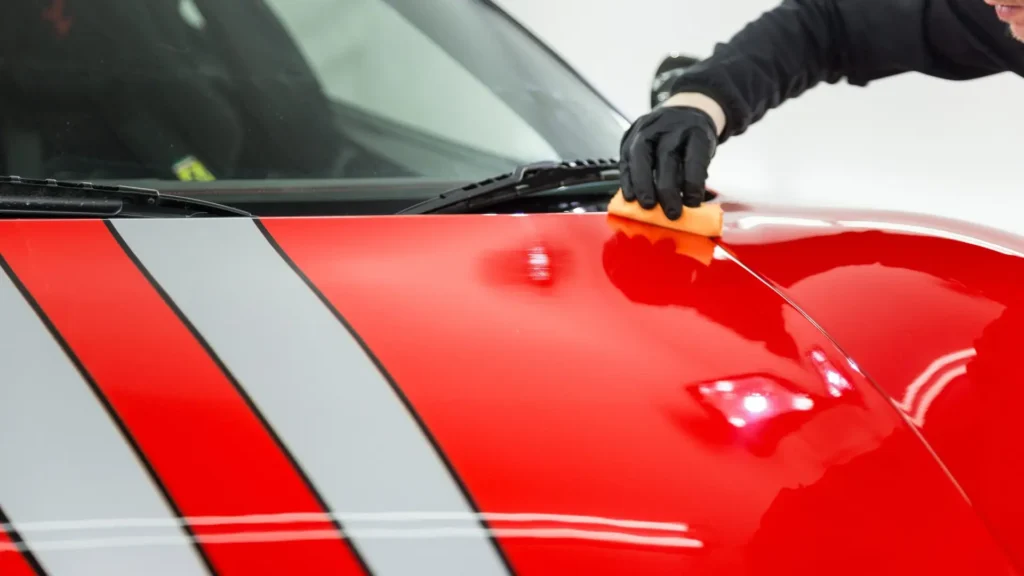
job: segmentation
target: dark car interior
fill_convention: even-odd
[[[256,182],[256,187],[237,186],[194,194],[262,214],[393,213],[430,195],[489,174],[505,172],[517,161],[434,135],[329,98],[294,38],[264,1],[191,0],[201,13],[201,24],[182,15],[182,0],[91,0],[86,4],[73,0],[11,0],[0,4],[0,174],[174,188],[181,178],[177,166],[194,158],[219,181]],[[565,103],[540,105],[519,94],[502,92],[501,97],[543,132],[545,138],[563,138],[568,146],[594,146],[595,139],[566,126]],[[418,4],[389,0],[395,8],[441,37],[451,55],[498,84],[520,83],[525,77],[496,77],[475,49],[455,54],[454,38],[446,38],[437,15],[424,15]],[[537,209],[548,200],[540,196],[509,209]],[[524,58],[540,58],[538,48],[525,42]],[[284,188],[274,188],[274,181],[289,181],[287,202],[280,201]],[[512,29],[498,44],[522,41]],[[544,60],[537,75],[553,74],[552,63]],[[497,55],[508,54],[508,48],[491,48]],[[473,38],[487,31],[472,30]]]
[[[0,22],[0,160],[3,173],[34,177],[107,180],[174,178],[172,167],[183,157],[196,156],[220,179],[415,177],[419,173],[408,166],[423,162],[436,172],[439,164],[449,164],[453,177],[460,173],[460,163],[493,165],[495,172],[507,166],[508,160],[428,135],[328,99],[288,33],[264,4],[197,0],[206,24],[199,29],[181,16],[177,0],[97,0],[73,12],[63,0],[14,0],[2,4]],[[400,164],[392,159],[397,155],[411,159]],[[387,146],[387,156],[375,151]]]

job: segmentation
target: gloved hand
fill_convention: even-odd
[[[660,204],[669,220],[676,220],[681,216],[683,207],[699,207],[705,199],[705,183],[710,162],[715,153],[718,140],[716,125],[711,116],[700,108],[688,106],[661,106],[635,121],[623,137],[620,147],[620,179],[624,198],[628,201],[638,201],[643,208],[650,209]]]

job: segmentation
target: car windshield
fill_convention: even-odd
[[[266,187],[283,196],[302,193],[314,181],[327,185],[353,183],[368,190],[385,190],[388,183],[435,183],[471,181],[501,173],[518,164],[542,160],[615,157],[626,120],[546,48],[494,6],[482,0],[94,0],[6,0],[0,4],[0,158],[3,173],[23,176],[153,185],[161,189],[210,191]]]

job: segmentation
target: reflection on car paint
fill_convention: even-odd
[[[130,239],[195,331],[192,335],[158,298],[149,309],[100,321],[92,318],[143,293],[132,282],[106,283],[95,271],[130,265],[98,222],[0,222],[1,250],[32,283],[29,289],[51,311],[72,352],[82,357],[106,383],[119,378],[119,407],[132,403],[181,433],[167,437],[159,478],[198,482],[190,497],[226,495],[194,505],[197,511],[156,521],[188,523],[198,544],[213,550],[281,551],[284,561],[314,542],[355,545],[378,563],[391,551],[439,546],[452,551],[446,562],[464,565],[481,550],[481,528],[508,564],[491,563],[492,573],[813,574],[918,573],[1013,574],[1006,555],[1018,541],[1020,454],[1014,412],[1024,399],[1018,380],[1019,337],[1024,319],[1017,297],[1021,268],[1017,258],[970,244],[905,232],[792,227],[779,223],[729,230],[718,243],[675,232],[616,226],[602,213],[475,217],[266,219],[266,238],[219,219],[190,225],[221,240],[200,255],[194,243],[159,222],[132,222]],[[203,377],[166,389],[169,374],[196,370],[213,350],[229,367],[241,391],[254,392],[272,430],[287,437],[297,467],[328,505],[303,509],[281,500],[277,482],[257,471],[265,456],[225,447],[223,433],[209,427],[207,443],[185,441],[189,425],[234,414]],[[78,539],[147,546],[146,519],[123,513],[27,517],[6,506],[13,476],[0,476],[0,505],[10,516],[3,529],[22,529],[41,556],[75,558]],[[443,457],[446,486],[467,496],[460,508],[424,496],[424,474],[379,474],[377,466],[396,454],[378,423],[396,429],[400,418],[417,420],[435,444],[403,459],[403,465],[435,470]],[[195,469],[187,463],[215,452],[258,469],[241,484],[215,460]],[[407,399],[409,411],[383,413],[380,403],[358,400],[356,390],[389,390]],[[346,485],[367,478],[390,506],[365,510]],[[261,276],[257,283],[199,268],[214,257]],[[131,354],[117,354],[113,345],[133,325],[145,336],[124,344]],[[77,261],[72,250],[90,239],[109,246]],[[367,365],[352,342],[339,344],[349,329],[379,364]],[[146,334],[144,320],[162,309],[162,329]],[[88,435],[75,440],[114,448],[118,440]],[[11,558],[23,545],[0,546],[0,568]],[[127,472],[108,468],[107,482],[125,481]],[[24,419],[0,419],[5,434]],[[321,338],[281,337],[315,330]],[[161,388],[175,401],[152,402]],[[324,520],[337,521],[346,531],[330,530]],[[169,274],[163,260],[182,263]],[[73,264],[53,264],[60,253]]]
[[[913,423],[919,427],[924,426],[925,418],[930,406],[948,385],[956,379],[967,374],[967,366],[972,358],[976,357],[977,352],[972,348],[944,355],[932,362],[906,389],[903,396],[896,404],[899,408],[905,412]]]
[[[530,278],[536,282],[542,283],[551,280],[551,271],[550,258],[547,252],[543,246],[538,246],[531,249],[528,256],[529,272]]]
[[[825,384],[829,395],[837,398],[848,392],[853,391],[853,386],[840,370],[840,369],[830,362],[822,349],[818,348],[810,351],[808,357]]]
[[[769,280],[827,332],[917,428],[1003,548],[1018,566],[1024,566],[1024,531],[1019,520],[1024,513],[1024,493],[1009,486],[1024,474],[1024,446],[1019,441],[1018,408],[1024,401],[1024,390],[1019,384],[1020,362],[1018,350],[1024,323],[1024,242],[1019,236],[967,223],[920,215],[862,214],[847,210],[781,209],[772,214],[738,211],[729,215],[734,225],[723,236],[722,245]],[[813,220],[828,226],[800,226],[788,218]],[[755,217],[756,226],[738,224]]]
[[[470,531],[457,525],[475,525],[481,521],[489,523],[491,535],[507,538],[576,540],[669,548],[702,548],[703,544],[685,523],[654,522],[616,518],[538,513],[467,513],[410,511],[386,513],[292,513],[231,516],[195,516],[173,519],[147,518],[108,518],[47,522],[20,522],[17,527],[20,535],[45,533],[48,537],[31,548],[36,551],[68,550],[79,547],[93,549],[128,549],[142,545],[163,546],[177,544],[178,540],[164,536],[133,537],[111,536],[135,530],[174,529],[187,525],[208,528],[203,535],[193,536],[195,541],[207,544],[256,544],[297,542],[335,539],[338,534],[331,529],[311,529],[311,525],[329,525],[333,522],[365,526],[345,531],[349,537],[364,539],[448,539],[470,536]],[[0,552],[28,550],[28,545],[0,540]],[[15,528],[11,523],[0,523],[0,535]]]
[[[518,573],[712,573],[863,574],[884,563],[897,571],[1004,571],[1007,563],[980,521],[930,453],[873,386],[828,339],[768,287],[728,258],[697,259],[678,250],[683,237],[614,228],[605,215],[532,215],[525,218],[502,217],[384,221],[270,221],[267,229],[332,303],[339,308],[402,386],[484,512],[527,510],[685,523],[705,546],[653,554],[634,546],[584,547],[567,540],[499,539]],[[762,397],[792,395],[789,404],[811,408],[766,416],[755,425],[749,412],[770,413],[761,400],[716,403],[715,383],[731,382],[737,391],[743,378],[757,375]],[[555,290],[508,290],[513,285],[529,285],[530,248],[548,249]],[[729,411],[745,411],[750,422],[740,428],[728,423]],[[439,251],[421,241],[427,236],[446,249]],[[826,362],[815,364],[813,352],[824,352]],[[437,339],[446,343],[443,351],[429,344]]]

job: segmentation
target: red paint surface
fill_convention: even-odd
[[[753,212],[733,211],[723,244],[742,260],[778,285],[792,300],[819,323],[900,406],[957,479],[977,511],[1018,566],[1024,566],[1024,491],[1018,489],[1024,477],[1024,444],[1020,440],[1020,420],[1024,403],[1024,382],[1021,377],[1024,337],[1024,258],[970,243],[980,241],[1024,254],[1024,241],[1009,234],[938,218],[844,213],[837,211],[777,211],[782,220],[763,222],[766,210],[757,211],[762,223],[749,219]],[[891,221],[899,221],[916,227],[892,230]],[[808,227],[810,216],[819,222]]]
[[[0,575],[7,576],[36,576],[36,572],[31,566],[23,555],[18,550],[14,548],[14,543],[8,533],[0,526]]]
[[[926,574],[1010,574],[1011,568],[980,520],[911,428],[827,338],[764,284],[730,260],[716,259],[706,266],[678,252],[676,243],[615,232],[601,215],[539,215],[522,218],[507,216],[264,220],[267,229],[367,342],[412,401],[484,512],[538,512],[688,524],[687,537],[701,541],[702,548],[498,536],[499,542],[520,574]],[[810,398],[811,409],[769,411],[738,426],[728,420],[746,405],[747,399],[705,391],[726,380],[735,394],[761,394],[775,403]]]
[[[187,517],[324,512],[297,472],[234,387],[120,247],[101,221],[0,222],[0,252],[84,365],[140,447],[182,513]],[[345,542],[340,538],[262,543],[203,544],[203,548],[221,576],[264,574],[359,574],[362,570]],[[294,532],[332,530],[332,524],[324,522],[205,525],[192,526],[197,536],[285,531]]]

